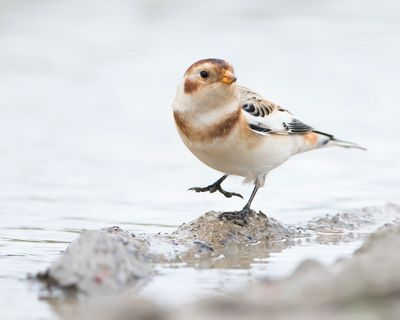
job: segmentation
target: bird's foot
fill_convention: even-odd
[[[230,198],[233,196],[235,196],[239,197],[243,199],[243,197],[242,195],[238,193],[225,191],[222,187],[220,183],[214,183],[206,187],[194,187],[187,189],[189,190],[197,192],[208,192],[213,193],[217,191],[218,191],[225,196],[225,197]]]
[[[242,226],[246,225],[248,222],[247,218],[248,218],[249,213],[254,212],[249,208],[246,207],[239,211],[225,212],[222,213],[217,217],[221,220],[226,219],[224,220],[231,221],[235,224]]]

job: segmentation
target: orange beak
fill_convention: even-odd
[[[225,70],[221,79],[221,83],[222,82],[229,85],[235,82],[237,79],[233,73],[228,70]]]

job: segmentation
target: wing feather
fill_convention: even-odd
[[[239,87],[242,107],[250,128],[253,131],[259,134],[265,135],[270,134],[305,134],[313,131],[313,128],[296,119],[289,111],[265,99],[261,96],[251,90],[244,87]]]

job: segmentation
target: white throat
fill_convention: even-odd
[[[201,90],[204,92],[196,92],[192,94],[184,94],[183,85],[179,85],[176,97],[173,104],[173,110],[182,113],[188,120],[192,119],[194,120],[192,124],[199,127],[210,125],[216,123],[225,118],[229,114],[237,110],[239,107],[238,91],[235,83],[230,91],[211,90]]]

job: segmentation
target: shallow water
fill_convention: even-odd
[[[37,287],[26,282],[26,275],[43,269],[84,229],[96,229],[116,224],[133,232],[166,232],[208,210],[236,209],[244,204],[241,199],[226,199],[221,196],[186,192],[187,187],[207,185],[221,175],[203,165],[186,150],[176,134],[170,109],[177,83],[187,66],[197,59],[208,57],[223,57],[234,64],[240,83],[257,90],[295,113],[299,119],[316,128],[359,143],[368,148],[368,152],[332,148],[297,156],[270,174],[267,183],[254,202],[255,207],[284,222],[299,223],[312,217],[360,206],[380,204],[400,200],[400,150],[398,125],[400,98],[400,5],[395,1],[272,1],[236,1],[200,1],[62,1],[2,0],[0,4],[0,180],[0,301],[1,319],[48,319],[54,317],[49,305],[39,300]],[[175,303],[204,294],[225,292],[257,278],[280,276],[289,273],[304,257],[313,257],[328,262],[351,253],[360,243],[356,241],[348,244],[308,246],[289,248],[245,269],[196,270],[192,269],[161,269],[161,276],[143,288],[142,293],[163,302]],[[229,178],[225,188],[249,195],[252,187],[241,184],[240,178]],[[18,306],[24,300],[24,310]]]

